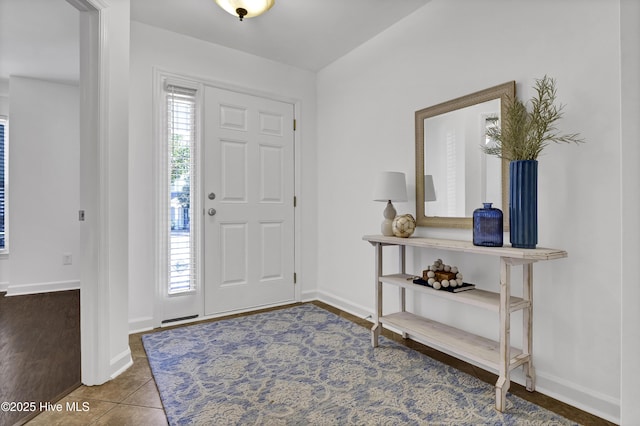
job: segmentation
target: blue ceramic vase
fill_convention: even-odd
[[[520,160],[516,161],[511,161],[509,169],[510,176],[509,199],[510,231],[510,242],[513,247],[520,248],[532,249],[536,248],[538,236],[537,227],[537,178],[538,162],[535,160]]]
[[[483,203],[483,208],[476,209],[473,214],[473,244],[477,246],[498,247],[503,246],[503,214],[501,210],[492,207],[492,203]]]

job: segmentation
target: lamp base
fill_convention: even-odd
[[[394,236],[392,227],[393,219],[397,216],[397,212],[391,201],[389,200],[382,215],[386,218],[384,219],[381,225],[381,231],[384,236]]]
[[[394,236],[392,226],[393,221],[388,219],[386,219],[382,221],[381,228],[382,235],[387,236]]]

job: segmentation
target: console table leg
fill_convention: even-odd
[[[374,348],[378,347],[380,334],[381,332],[382,325],[379,323],[375,323],[371,330],[372,336],[371,335],[372,341],[372,347]]]
[[[399,246],[399,272],[405,275],[406,271],[406,246]],[[406,291],[404,287],[399,287],[399,296],[400,312],[406,312]],[[403,330],[401,334],[403,339],[407,339],[409,335],[405,332]]]
[[[372,347],[378,347],[378,342],[382,326],[379,319],[382,315],[382,294],[383,290],[380,278],[382,274],[382,252],[383,248],[382,244],[378,243],[375,246],[376,253],[375,262],[375,273],[376,289],[375,300],[374,325],[372,329]]]
[[[523,298],[529,302],[529,306],[523,310],[523,353],[529,356],[529,360],[523,366],[523,371],[526,378],[526,389],[531,392],[535,391],[535,372],[533,364],[532,350],[533,338],[533,317],[533,291],[532,287],[533,277],[533,263],[523,264]]]
[[[536,378],[535,374],[535,370],[531,362],[529,362],[528,368],[526,363],[525,365],[526,387],[527,391],[532,392],[536,391],[535,390],[535,382]]]
[[[510,386],[510,378],[508,373],[506,377],[500,376],[496,384],[496,410],[501,411],[499,412],[504,412],[506,408],[506,395],[508,390]]]
[[[500,285],[500,304],[499,308],[500,326],[500,340],[499,344],[500,350],[499,378],[496,384],[496,409],[501,412],[504,411],[506,404],[506,395],[510,385],[510,313],[509,309],[510,295],[510,272],[511,266],[506,259],[501,257],[500,262],[501,266]]]

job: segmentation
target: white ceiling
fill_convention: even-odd
[[[278,0],[271,10],[261,16],[240,21],[219,8],[213,0],[131,0],[131,19],[137,21],[312,71],[319,70],[426,4],[430,0]],[[64,0],[0,0],[0,78],[16,75],[64,81],[78,81],[78,12]]]
[[[15,75],[69,82],[77,81],[79,72],[79,12],[64,0],[0,0],[0,78],[6,79],[10,75]]]
[[[271,10],[260,16],[241,22],[217,6],[213,0],[131,0],[131,19],[151,25],[222,45],[315,72],[329,64],[426,4],[430,0],[277,0]]]

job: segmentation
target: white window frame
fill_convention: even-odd
[[[199,292],[202,281],[202,237],[195,238],[193,257],[196,261],[194,276],[194,287],[189,290],[170,294],[168,285],[170,278],[169,267],[170,233],[169,210],[171,201],[169,196],[170,174],[168,167],[168,132],[166,94],[167,86],[177,86],[195,90],[196,94],[195,118],[196,122],[196,169],[192,179],[190,191],[194,195],[191,200],[193,235],[201,236],[202,225],[202,209],[200,192],[201,174],[201,158],[202,146],[201,117],[203,85],[197,82],[163,73],[157,76],[160,80],[155,93],[156,97],[154,104],[156,111],[156,121],[154,143],[156,163],[155,167],[156,197],[155,207],[156,217],[156,274],[158,286],[158,290],[163,298],[192,295]]]
[[[0,249],[0,257],[6,257],[9,253],[9,179],[9,163],[8,159],[9,155],[9,121],[7,116],[0,115],[0,121],[4,126],[4,200],[4,247]]]

